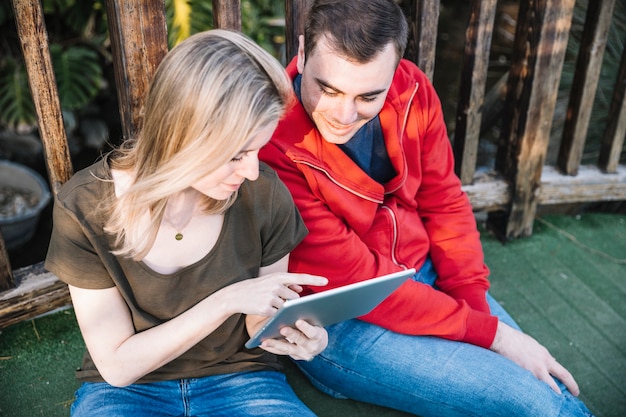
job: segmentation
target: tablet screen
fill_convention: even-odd
[[[314,325],[325,326],[349,319],[362,316],[370,312],[404,282],[408,278],[415,274],[415,269],[409,269],[321,292],[286,301],[283,305],[250,340],[244,346],[249,349],[258,346],[264,339],[282,337],[279,330],[285,326],[293,326],[298,319],[303,319]]]

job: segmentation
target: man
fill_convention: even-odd
[[[290,256],[290,271],[328,276],[331,288],[412,267],[420,271],[367,316],[328,327],[329,347],[312,361],[297,363],[314,385],[330,395],[379,404],[422,416],[523,416],[592,415],[575,396],[580,392],[572,376],[533,338],[521,332],[503,309],[488,294],[488,275],[472,209],[453,170],[454,162],[438,97],[426,76],[412,63],[402,59],[409,30],[402,11],[392,0],[315,0],[309,12],[304,36],[300,37],[298,55],[287,68],[300,101],[280,123],[270,143],[261,152],[260,158],[270,164],[289,188],[310,233]]]

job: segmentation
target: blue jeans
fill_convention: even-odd
[[[564,385],[557,381],[564,394],[558,395],[545,383],[537,379],[533,374],[495,352],[470,344],[426,336],[407,336],[355,319],[328,326],[329,346],[311,362],[296,361],[297,365],[318,389],[336,398],[348,398],[400,410],[423,417],[472,416],[504,416],[508,417],[535,416],[592,416],[584,404],[565,390]],[[434,286],[436,275],[431,262],[427,262],[412,279]],[[502,321],[518,329],[517,324],[491,296],[487,295],[491,311]]]
[[[261,416],[272,417],[315,417],[314,413],[307,408],[297,397],[287,382],[284,374],[274,371],[262,371],[258,372],[246,372],[224,375],[132,385],[120,388],[104,383],[83,383],[76,392],[76,399],[71,408],[71,415],[75,417],[159,417],[187,416],[242,417]]]

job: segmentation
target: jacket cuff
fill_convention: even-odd
[[[483,312],[472,310],[467,319],[466,333],[462,341],[488,349],[492,344],[497,330],[498,322],[498,318],[489,314]]]

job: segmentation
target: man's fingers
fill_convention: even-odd
[[[288,355],[297,360],[311,360],[314,355],[304,349],[296,344],[291,343],[286,340],[268,339],[262,342],[260,347],[268,352],[280,355]]]
[[[318,334],[319,329],[318,328],[318,327],[312,325],[306,321],[301,319],[300,319],[296,321],[295,325],[298,330],[308,338],[311,339],[315,338]]]
[[[553,391],[554,391],[558,394],[563,394],[555,381],[549,373],[548,373],[543,374],[542,372],[542,375],[538,376],[539,379],[547,383]]]
[[[551,370],[551,374],[562,382],[571,394],[578,397],[580,391],[578,385],[570,372],[559,363],[555,361],[555,364]]]

